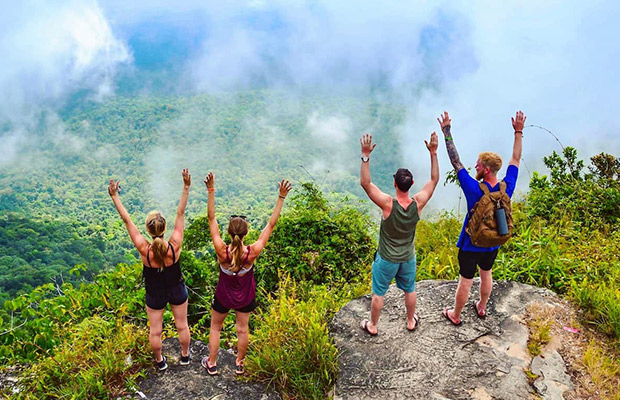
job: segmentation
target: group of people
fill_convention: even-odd
[[[395,197],[382,192],[371,180],[369,166],[370,156],[376,145],[372,140],[372,136],[367,134],[361,137],[361,164],[360,183],[369,197],[382,211],[378,249],[372,267],[372,294],[370,318],[361,321],[360,328],[372,336],[378,335],[378,324],[386,293],[391,282],[395,278],[397,287],[404,292],[406,311],[406,326],[409,331],[413,331],[420,325],[420,317],[415,313],[416,303],[415,283],[416,277],[416,264],[414,238],[421,211],[432,196],[439,179],[439,170],[437,158],[438,138],[434,131],[429,142],[425,141],[431,160],[431,178],[420,191],[411,197],[409,191],[414,182],[412,173],[405,168],[398,169],[394,177]],[[504,190],[510,198],[515,190],[522,150],[523,129],[526,118],[522,111],[518,111],[512,121],[514,132],[513,152],[503,182],[498,181],[497,174],[502,165],[502,159],[498,154],[491,152],[480,153],[475,165],[476,175],[472,178],[461,162],[451,132],[451,120],[447,111],[437,119],[443,133],[449,158],[456,172],[461,187],[466,197],[468,209],[458,241],[459,281],[453,306],[446,306],[441,314],[452,324],[458,326],[462,324],[461,313],[467,301],[476,271],[480,268],[480,299],[472,303],[479,318],[486,318],[486,308],[492,289],[492,268],[500,246],[482,247],[473,244],[467,229],[472,209],[485,193]]]
[[[154,211],[148,214],[146,220],[146,230],[152,239],[150,243],[139,231],[119,198],[120,181],[109,180],[108,192],[129,233],[131,239],[139,253],[143,264],[143,274],[146,292],[145,299],[150,331],[149,341],[155,357],[155,366],[160,372],[168,368],[167,359],[162,353],[163,314],[168,302],[172,310],[181,348],[180,365],[190,364],[190,334],[187,319],[188,295],[179,264],[184,228],[184,216],[191,184],[191,176],[188,169],[183,169],[182,174],[184,184],[173,231],[167,242],[164,238],[167,223],[161,213]],[[209,354],[200,362],[210,375],[217,375],[217,354],[219,349],[220,333],[225,319],[230,309],[236,311],[236,329],[238,337],[237,357],[235,363],[235,373],[240,375],[245,372],[244,362],[248,344],[249,314],[258,306],[255,300],[256,286],[254,275],[254,262],[265,246],[278,220],[284,201],[292,186],[288,180],[278,182],[278,198],[270,219],[257,240],[251,245],[245,245],[243,241],[248,231],[248,223],[244,215],[232,215],[227,225],[232,244],[228,245],[221,238],[218,224],[215,218],[215,176],[210,172],[204,180],[207,190],[207,207],[209,227],[219,265],[219,278],[212,305],[209,341]]]
[[[395,196],[388,195],[372,183],[369,168],[370,156],[376,145],[367,133],[361,137],[361,164],[360,183],[369,197],[382,211],[378,249],[372,265],[372,296],[370,318],[362,320],[359,327],[372,336],[378,335],[378,324],[386,293],[393,278],[404,293],[406,309],[406,328],[412,332],[420,325],[420,318],[416,312],[416,263],[414,242],[416,226],[422,210],[431,198],[439,179],[439,170],[437,158],[438,136],[433,131],[429,142],[425,141],[431,160],[431,178],[417,194],[410,196],[409,191],[414,182],[412,173],[408,169],[399,168],[394,175]],[[146,293],[145,300],[150,329],[149,341],[155,357],[155,365],[158,370],[165,370],[168,366],[166,357],[162,353],[163,314],[168,302],[171,307],[181,346],[180,365],[190,364],[190,334],[187,319],[188,294],[180,267],[179,258],[182,246],[184,226],[184,216],[191,184],[191,175],[187,169],[182,170],[184,186],[178,206],[172,235],[165,241],[166,221],[160,212],[154,211],[146,216],[146,229],[151,238],[150,242],[140,233],[118,196],[120,189],[119,181],[110,180],[108,191],[142,260]],[[221,237],[219,227],[215,217],[215,176],[210,172],[204,180],[207,190],[207,209],[209,228],[219,266],[219,277],[212,305],[208,355],[200,362],[210,375],[218,374],[217,361],[221,330],[226,316],[231,309],[235,310],[238,341],[235,374],[243,374],[245,357],[248,345],[248,329],[250,313],[256,308],[255,292],[254,262],[263,250],[277,222],[285,199],[291,188],[291,183],[285,179],[278,183],[278,197],[270,219],[257,240],[251,245],[244,244],[244,239],[249,230],[245,215],[232,215],[228,222],[229,246]],[[443,309],[442,315],[454,325],[461,325],[461,313],[466,303],[476,270],[480,267],[480,300],[473,303],[478,317],[486,318],[486,306],[492,290],[492,267],[499,247],[478,247],[473,244],[466,229],[470,215],[468,212],[457,244],[460,275],[454,306]],[[501,190],[497,175],[502,163],[501,156],[487,151],[480,154],[475,166],[476,175],[473,179],[461,163],[451,132],[451,119],[446,111],[438,119],[444,137],[449,158],[456,172],[470,211],[486,190],[480,186],[481,179],[490,192]],[[520,110],[512,120],[514,131],[513,153],[502,184],[508,196],[512,196],[516,183],[522,146],[522,132],[526,118]]]

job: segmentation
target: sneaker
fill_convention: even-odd
[[[182,356],[181,354],[180,361],[180,365],[189,365],[190,363],[190,356],[189,354],[186,356]]]
[[[162,359],[162,361],[158,362],[156,362],[155,367],[160,371],[162,371],[168,368],[167,360],[165,356],[163,356]]]

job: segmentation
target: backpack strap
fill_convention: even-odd
[[[499,188],[500,192],[505,193],[506,193],[507,184],[506,183],[503,179],[500,183]]]
[[[484,196],[490,192],[488,187],[486,183],[484,181],[479,183],[480,188],[482,191]]]

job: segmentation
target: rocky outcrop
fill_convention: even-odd
[[[532,359],[527,349],[529,332],[524,320],[527,306],[536,302],[561,309],[562,305],[554,293],[548,290],[511,282],[496,282],[487,310],[487,319],[478,319],[471,304],[477,294],[479,282],[476,280],[470,294],[470,299],[463,312],[461,326],[454,326],[442,316],[441,311],[445,306],[453,304],[457,281],[422,281],[417,284],[417,312],[421,318],[419,328],[412,333],[406,330],[404,299],[401,291],[394,286],[388,291],[380,321],[378,336],[372,337],[359,328],[360,320],[369,317],[370,295],[353,300],[340,310],[330,323],[330,331],[340,352],[340,373],[336,384],[334,399],[345,400],[383,399],[526,399],[531,398],[562,399],[562,394],[573,388],[561,356],[555,349],[546,349],[541,356]]]
[[[149,371],[146,378],[139,383],[139,388],[132,398],[137,399],[149,399],[153,400],[176,399],[230,400],[234,399],[253,400],[277,400],[282,399],[275,391],[257,383],[244,382],[235,376],[234,367],[236,356],[226,351],[221,350],[218,354],[218,369],[219,375],[210,377],[200,363],[202,357],[208,354],[208,346],[200,341],[192,341],[190,348],[191,363],[185,366],[179,364],[180,346],[177,338],[171,338],[164,341],[163,346],[163,354],[167,356],[169,368],[161,372]]]

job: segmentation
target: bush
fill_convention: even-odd
[[[257,314],[258,327],[251,336],[251,344],[247,357],[247,369],[249,378],[263,383],[275,385],[287,398],[308,399],[325,399],[337,376],[338,366],[338,353],[336,348],[328,334],[327,322],[338,309],[352,298],[357,297],[368,289],[363,285],[353,285],[331,290],[324,286],[315,286],[305,294],[290,277],[286,276],[280,281],[279,289],[276,295],[270,298],[269,308]]]
[[[65,339],[52,356],[42,358],[24,371],[23,388],[18,397],[26,399],[55,398],[88,398],[109,399],[126,393],[135,387],[135,378],[143,375],[142,371],[150,359],[150,352],[147,329],[123,323],[121,319],[107,320],[98,316],[93,316],[72,327],[68,327],[64,332]]]
[[[302,193],[293,196],[291,208],[282,215],[264,252],[257,263],[258,267],[256,271],[258,284],[269,293],[273,293],[277,288],[279,275],[285,273],[298,282],[305,282],[308,286],[317,285],[337,286],[349,282],[361,282],[368,278],[373,255],[376,249],[376,242],[370,233],[374,227],[369,217],[347,203],[336,207],[328,203],[316,186],[309,183],[301,183]]]

